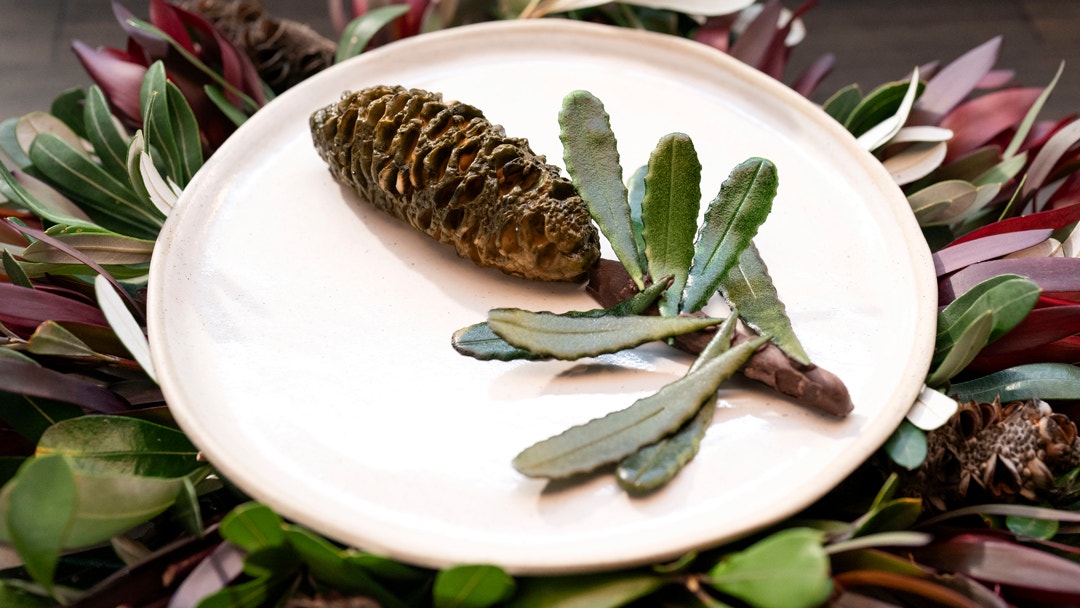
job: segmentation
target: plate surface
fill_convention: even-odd
[[[738,537],[791,515],[828,491],[882,444],[912,403],[927,369],[934,332],[935,301],[931,261],[904,198],[876,161],[816,107],[781,85],[703,45],[672,37],[558,20],[472,25],[395,43],[332,68],[274,100],[227,141],[187,188],[163,231],[150,273],[150,342],[159,379],[178,422],[214,465],[241,488],[287,517],[347,544],[424,566],[491,562],[519,575],[618,568],[661,560]],[[844,421],[819,415],[740,378],[721,391],[719,410],[696,460],[670,485],[648,498],[629,498],[605,474],[571,485],[527,479],[513,471],[511,460],[522,448],[571,426],[627,406],[683,374],[690,360],[664,346],[646,347],[591,362],[483,363],[457,355],[450,345],[452,331],[484,319],[487,309],[500,306],[559,311],[596,307],[579,286],[531,283],[479,268],[378,211],[335,182],[312,147],[307,125],[310,112],[337,99],[343,90],[383,83],[425,88],[482,108],[490,119],[561,165],[557,115],[565,93],[586,88],[606,102],[627,174],[643,163],[660,136],[678,130],[692,136],[703,164],[703,198],[710,201],[733,166],[751,156],[768,157],[779,167],[780,188],[773,212],[756,240],[810,357],[845,380],[857,407]]]

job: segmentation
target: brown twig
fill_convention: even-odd
[[[740,371],[747,377],[765,384],[805,405],[835,416],[845,416],[853,410],[853,404],[848,391],[842,380],[834,374],[813,364],[804,365],[788,357],[778,346],[770,342],[753,354]],[[639,291],[620,262],[602,259],[590,271],[587,291],[601,306],[610,307],[634,295]],[[674,345],[679,349],[692,354],[698,354],[711,338],[713,330],[704,330],[675,338]],[[750,331],[740,326],[734,339],[735,344],[756,337]]]

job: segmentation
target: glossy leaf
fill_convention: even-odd
[[[1047,239],[1052,233],[1052,229],[1036,229],[989,236],[945,248],[933,254],[935,269],[938,276],[950,273],[972,264],[1007,255],[1035,245]]]
[[[720,290],[726,300],[737,309],[742,320],[761,335],[767,335],[791,358],[805,365],[810,365],[810,358],[795,333],[785,307],[778,294],[765,263],[752,241],[739,256],[738,263],[729,270],[721,283]]]
[[[107,100],[99,87],[95,85],[90,87],[85,101],[84,112],[84,121],[89,139],[104,169],[113,177],[122,182],[129,181],[126,164],[126,154],[128,139],[116,122],[109,109]]]
[[[449,568],[441,571],[436,576],[432,593],[435,608],[484,608],[498,604],[509,598],[515,590],[515,580],[501,569],[494,566],[484,565],[467,565]]]
[[[1080,334],[1080,305],[1070,305],[1066,306],[1054,306],[1034,309],[1011,331],[983,350],[983,355],[997,355],[1017,352],[1038,347],[1061,339]]]
[[[1006,526],[1011,532],[1019,537],[1035,539],[1048,540],[1054,537],[1058,533],[1059,525],[1056,520],[1050,520],[1033,518],[1015,515],[1011,515],[1006,518]]]
[[[12,429],[32,444],[36,444],[41,435],[52,425],[61,420],[77,417],[85,414],[79,406],[60,401],[0,391],[0,418]],[[16,352],[4,350],[4,358],[8,358],[6,354]]]
[[[250,502],[236,507],[225,516],[221,523],[220,532],[223,538],[249,552],[253,552],[265,548],[282,546],[287,542],[284,530],[284,523],[280,517],[268,507],[260,503]]]
[[[739,344],[696,370],[665,386],[653,395],[638,400],[630,407],[574,427],[556,436],[535,444],[518,455],[513,462],[515,468],[525,475],[539,477],[563,477],[592,470],[602,465],[619,460],[675,431],[695,414],[698,410],[715,392],[723,381],[733,374],[767,338],[759,338]]]
[[[807,528],[789,528],[773,534],[742,551],[728,556],[709,572],[709,583],[720,591],[762,608],[793,608],[818,606],[827,599],[832,590],[829,559],[823,548],[823,533]]]
[[[520,579],[518,589],[507,605],[508,608],[548,608],[555,606],[562,608],[617,608],[648,596],[664,586],[664,579],[656,574],[633,570],[585,575],[536,577]]]
[[[659,305],[661,316],[672,316],[680,312],[680,302],[691,264],[695,257],[694,239],[701,196],[700,186],[701,168],[692,140],[684,134],[672,133],[663,137],[651,153],[645,178],[645,190],[642,206],[643,237],[649,274],[654,277],[672,276],[672,283],[661,299]]]
[[[109,265],[148,264],[154,247],[154,241],[129,237],[111,233],[68,230],[47,232],[56,239],[83,253],[98,264]],[[47,243],[39,240],[33,243],[22,252],[21,257],[31,262],[67,264],[80,262],[68,254],[53,247]]]
[[[775,166],[767,159],[751,158],[737,166],[732,170],[717,196],[709,205],[694,245],[693,261],[683,299],[683,312],[694,312],[701,309],[721,286],[729,271],[739,263],[743,250],[749,247],[760,226],[768,218],[778,186],[778,178]],[[779,299],[775,303],[761,302],[765,309],[778,303]]]
[[[934,352],[941,358],[936,368],[926,379],[926,384],[931,387],[936,387],[940,386],[962,371],[968,366],[982,348],[989,343],[991,334],[994,329],[994,311],[986,311],[959,327],[958,331],[950,335],[950,344]]]
[[[950,246],[991,235],[1019,231],[1043,228],[1058,230],[1080,220],[1080,204],[1021,216],[1007,218],[990,224],[961,236],[953,241]]]
[[[915,426],[906,420],[904,420],[885,443],[883,449],[893,462],[909,470],[913,470],[922,465],[927,455],[927,440],[925,432]]]
[[[571,360],[624,350],[646,343],[696,331],[719,324],[723,319],[692,317],[661,317],[648,315],[587,317],[503,308],[489,311],[487,323],[493,332],[514,346],[538,354],[566,360]]]
[[[52,590],[52,581],[61,550],[67,546],[67,533],[76,518],[78,492],[73,471],[63,458],[36,458],[25,463],[13,481],[6,485],[0,495],[0,511],[4,514],[2,532],[6,527],[5,539],[13,545],[31,576],[47,590]]]
[[[997,396],[1004,402],[1037,398],[1047,400],[1071,400],[1080,399],[1080,368],[1070,364],[1058,363],[1035,363],[1015,367],[997,372],[975,379],[951,385],[949,392],[961,401],[969,401],[992,402]]]
[[[198,450],[181,431],[131,417],[119,416],[84,416],[58,422],[44,432],[38,444],[37,455],[63,454],[80,472],[166,478],[178,478],[186,476],[206,466],[197,460]]]
[[[41,534],[53,534],[61,549],[81,548],[107,540],[153,518],[171,506],[181,490],[182,480],[132,476],[84,473],[76,469],[67,457],[59,455],[37,457],[27,463],[18,474],[0,493],[0,519],[8,521],[8,529],[0,529],[0,541],[9,542],[13,537],[26,532],[26,524],[11,521],[14,512],[38,510],[38,517],[32,517]],[[74,483],[75,496],[69,496],[68,483]],[[57,509],[51,517],[39,516],[51,509]]]
[[[632,223],[627,190],[622,180],[622,172],[616,138],[610,127],[610,118],[600,100],[587,91],[577,90],[564,97],[559,115],[560,137],[563,147],[563,158],[567,171],[592,217],[611,246],[616,255],[640,290],[644,287],[643,277],[646,271],[640,262],[645,252],[639,251]]]
[[[373,36],[389,23],[407,13],[410,7],[406,4],[398,4],[374,8],[349,22],[341,34],[335,57],[335,62],[340,62],[360,54],[364,51]]]
[[[485,361],[490,360],[508,361],[521,359],[526,360],[542,360],[550,357],[512,345],[494,332],[485,321],[460,329],[452,335],[451,343],[455,350],[461,354]],[[630,298],[608,309],[598,309],[587,311],[563,313],[575,317],[591,317],[641,315],[655,302],[666,287],[666,280],[653,284]]]

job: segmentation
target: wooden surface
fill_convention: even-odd
[[[995,36],[1003,36],[1004,44],[999,67],[1016,70],[1018,84],[1045,87],[1063,59],[1066,63],[1064,75],[1042,116],[1057,119],[1080,109],[1080,2],[1072,0],[822,0],[806,15],[807,39],[794,50],[787,80],[791,81],[800,69],[825,52],[836,55],[836,68],[813,98],[819,102],[846,84],[858,83],[865,89],[902,77],[914,66],[936,59],[947,61]],[[113,16],[108,0],[0,0],[0,120],[38,109],[47,109],[52,97],[67,88],[91,83],[69,48],[75,38],[92,45],[124,46],[125,38]],[[303,20],[325,35],[331,35],[326,3],[315,0],[263,0],[267,10],[276,16]],[[146,17],[148,4],[145,0],[123,0],[123,4],[137,15]],[[787,0],[785,5],[795,7],[798,2]]]

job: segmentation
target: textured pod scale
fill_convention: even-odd
[[[456,102],[444,102],[440,94],[392,86],[377,86],[344,95],[341,100],[313,113],[310,123],[314,144],[336,178],[349,185],[372,204],[442,242],[453,245],[460,256],[523,278],[554,281],[580,279],[599,259],[599,238],[584,204],[569,180],[530,149],[526,140],[508,137],[501,126],[490,123],[476,107]]]

